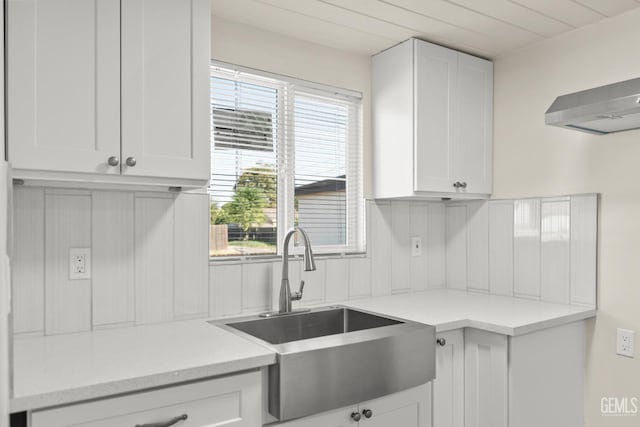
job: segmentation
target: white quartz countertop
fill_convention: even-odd
[[[519,335],[596,316],[596,309],[592,307],[547,303],[533,300],[453,290],[433,290],[417,293],[407,293],[388,296],[348,301],[345,305],[427,324],[434,325],[437,333],[466,327],[470,327],[511,336]]]
[[[185,321],[44,337],[14,339],[14,396],[11,402],[11,412],[48,407],[163,386],[262,367],[275,363],[275,354],[266,348],[207,323],[206,319]],[[353,300],[342,303],[352,307],[433,325],[438,332],[466,327],[470,327],[513,336],[593,317],[596,313],[595,308],[546,303],[538,301],[449,290],[432,290],[422,292]]]
[[[275,354],[266,348],[211,325],[204,319],[193,320],[63,335],[31,338],[19,338],[14,341],[14,396],[10,403],[12,412],[64,404],[220,375],[257,368],[275,363]]]

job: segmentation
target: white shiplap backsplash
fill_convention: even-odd
[[[447,287],[492,294],[528,298],[554,303],[596,306],[597,207],[597,194],[588,194],[562,197],[461,202],[450,202],[446,207],[447,253]]]
[[[248,262],[208,262],[208,195],[185,193],[180,194],[109,191],[64,190],[16,186],[14,201],[13,295],[15,335],[56,334],[184,319],[229,316],[268,310],[277,305],[277,290],[281,273],[281,262],[276,259]],[[319,258],[316,272],[303,272],[300,260],[292,261],[290,277],[294,289],[301,278],[306,282],[303,305],[447,287],[566,303],[595,304],[595,268],[597,199],[594,195],[547,199],[453,202],[380,201],[367,203],[368,255]],[[92,279],[68,281],[68,251],[70,247],[91,247]],[[411,236],[422,237],[422,255],[411,257]]]

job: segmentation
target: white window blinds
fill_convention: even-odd
[[[316,253],[344,253],[364,250],[364,210],[362,192],[361,99],[334,90],[247,72],[212,66],[211,83],[211,109],[212,125],[211,178],[209,189],[211,200],[211,256],[240,256],[280,253],[278,245],[287,229],[295,225],[306,229]]]

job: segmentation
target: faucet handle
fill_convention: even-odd
[[[300,285],[299,291],[295,292],[292,292],[291,296],[291,300],[297,301],[302,299],[304,287],[305,283],[304,280],[301,280]]]

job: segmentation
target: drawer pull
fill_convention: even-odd
[[[172,426],[181,421],[187,420],[188,416],[187,414],[183,414],[181,415],[176,417],[170,420],[165,422],[161,422],[144,424],[136,424],[135,427],[168,427]]]

